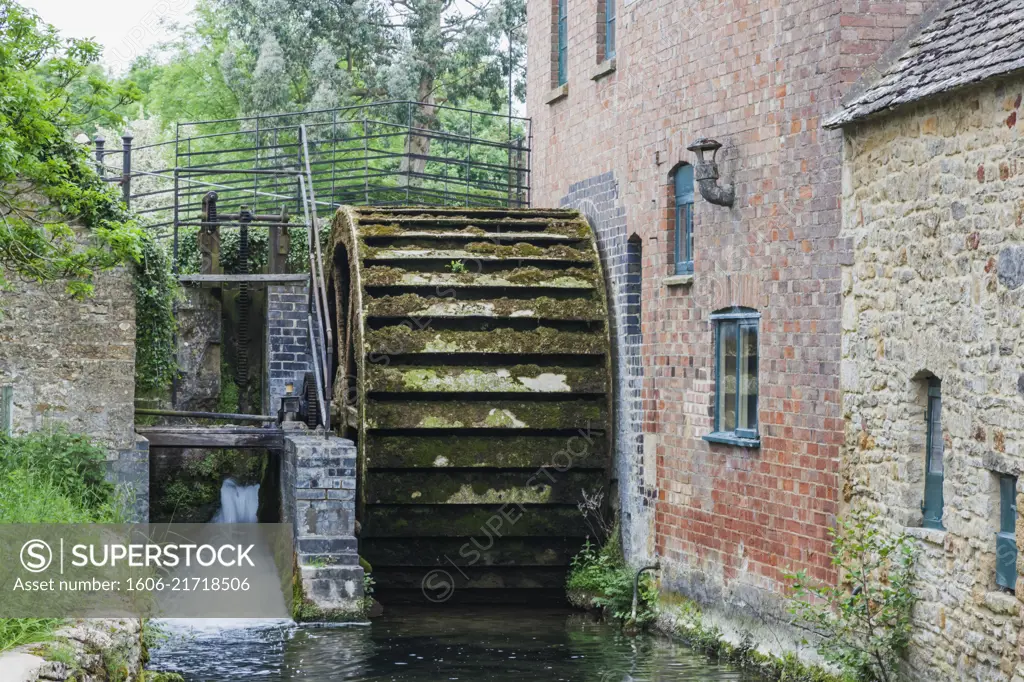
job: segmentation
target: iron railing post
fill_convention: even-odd
[[[471,180],[470,176],[472,160],[473,126],[473,112],[470,110],[469,121],[469,138],[467,151],[466,172],[465,183],[466,181],[465,194],[466,207],[469,207],[470,203],[470,184]]]
[[[101,180],[105,178],[106,175],[104,166],[105,146],[105,138],[98,133],[94,139],[95,151],[95,156],[97,172]]]
[[[364,172],[363,174],[364,180],[364,187],[365,201],[366,205],[370,205],[369,188],[369,170],[368,147],[368,136],[367,119],[364,111],[362,123],[363,129]]]
[[[130,208],[131,188],[131,157],[133,135],[127,132],[122,137],[122,175],[121,182],[123,199],[127,207]]]

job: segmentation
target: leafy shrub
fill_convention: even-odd
[[[0,473],[15,481],[28,482],[56,491],[83,512],[95,513],[110,506],[114,499],[114,486],[105,479],[105,450],[95,445],[85,436],[70,433],[61,428],[16,437],[0,436]]]
[[[604,609],[619,621],[628,622],[632,616],[632,599],[635,570],[626,564],[617,541],[617,527],[604,546],[599,549],[587,539],[582,549],[572,560],[566,586],[571,596],[576,595],[572,600],[578,603],[581,599],[589,599],[592,604]],[[639,582],[637,616],[634,624],[643,625],[652,621],[656,614],[657,586],[650,573],[644,573]]]
[[[797,617],[797,624],[818,637],[818,651],[827,660],[837,664],[856,679],[868,682],[889,682],[897,679],[899,661],[909,642],[911,631],[911,614],[915,599],[912,589],[914,578],[913,565],[915,548],[908,535],[886,533],[879,524],[877,515],[865,512],[855,512],[832,532],[834,542],[832,564],[840,573],[839,585],[834,586],[810,580],[804,571],[788,574],[787,579],[793,582],[793,600],[790,611]]]

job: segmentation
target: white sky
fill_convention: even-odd
[[[42,19],[58,28],[63,36],[81,38],[92,38],[104,47],[103,63],[117,72],[124,70],[136,56],[170,37],[162,24],[186,21],[195,4],[195,0],[20,0],[21,4],[35,10]]]

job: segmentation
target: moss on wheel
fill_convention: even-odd
[[[603,393],[606,389],[606,376],[602,368],[550,367],[541,367],[537,365],[516,365],[509,367],[433,367],[374,365],[367,368],[366,385],[369,392],[434,392],[455,393],[459,392],[534,393]]]
[[[478,402],[448,401],[371,401],[367,403],[366,427],[371,429],[396,428],[502,428],[525,429],[581,429],[593,424],[595,429],[602,429],[606,413],[604,402],[582,401],[532,402],[494,401]]]
[[[570,332],[544,327],[528,331],[520,331],[504,328],[489,331],[425,330],[414,330],[405,325],[394,325],[371,331],[367,335],[367,352],[371,357],[415,353],[473,353],[518,354],[565,354],[600,355],[606,353],[608,343],[605,336],[586,332]]]

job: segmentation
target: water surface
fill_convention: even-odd
[[[600,623],[583,614],[568,611],[479,607],[471,609],[392,609],[370,624],[333,627],[298,627],[284,622],[170,622],[171,638],[153,652],[151,668],[181,672],[189,682],[233,682],[246,680],[331,682],[335,680],[364,681],[429,682],[449,681],[541,682],[706,682],[750,680],[729,667],[711,663],[682,645],[656,635],[624,637],[617,627]]]

